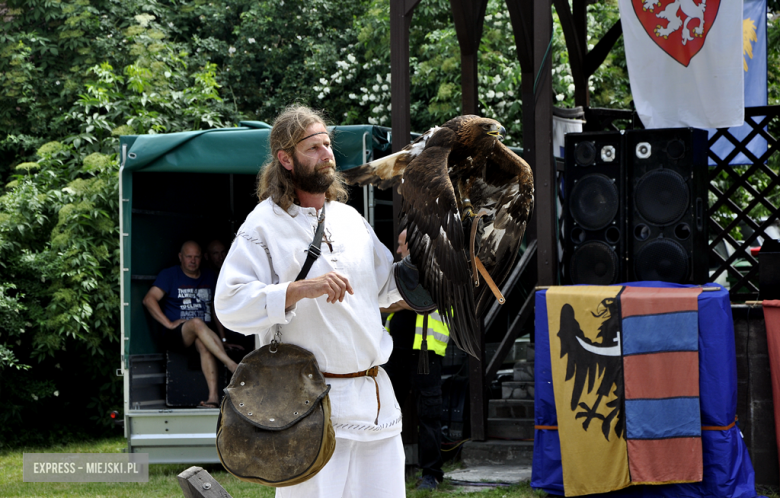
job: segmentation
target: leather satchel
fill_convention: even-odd
[[[232,378],[222,402],[217,434],[217,452],[224,467],[239,479],[274,487],[288,486],[304,482],[318,473],[330,459],[335,448],[335,435],[330,418],[331,410],[328,394],[330,387],[325,381],[313,353],[294,345],[274,342],[249,354],[242,360]]]

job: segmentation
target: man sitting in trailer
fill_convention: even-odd
[[[225,334],[213,311],[213,302],[216,274],[208,268],[201,269],[202,252],[200,247],[195,241],[187,241],[182,246],[179,255],[180,265],[171,267],[161,271],[143,301],[153,318],[164,327],[162,341],[167,350],[181,352],[194,344],[200,356],[201,366],[209,391],[208,399],[199,403],[203,408],[219,408],[217,359],[221,362],[233,373],[238,366],[226,353],[223,345]],[[214,332],[213,328],[217,328],[221,334]]]

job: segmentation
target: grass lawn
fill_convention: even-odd
[[[186,464],[180,465],[169,464],[161,465],[150,465],[149,483],[23,483],[23,453],[120,453],[126,446],[126,441],[122,436],[100,440],[57,446],[28,448],[0,451],[0,497],[39,497],[44,498],[59,497],[145,498],[156,497],[184,498],[176,476],[191,466]],[[407,497],[414,498],[445,496],[492,498],[537,498],[546,494],[533,491],[526,482],[512,487],[487,488],[481,491],[464,492],[463,488],[444,482],[436,492],[417,492],[414,488],[417,480],[413,478],[407,481]],[[272,498],[275,489],[241,481],[229,474],[218,465],[203,466],[233,497]]]

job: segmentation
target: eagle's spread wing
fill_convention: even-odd
[[[484,177],[477,177],[471,191],[471,199],[476,213],[485,208],[493,222],[486,224],[479,244],[477,254],[496,284],[501,287],[511,271],[517,257],[534,201],[533,176],[529,165],[502,143],[497,141],[492,151],[488,154]],[[484,285],[478,289],[476,298],[477,306],[477,316],[482,316],[493,301],[493,296],[488,287]]]
[[[345,180],[349,184],[355,184],[361,186],[369,184],[376,186],[382,190],[400,184],[405,168],[417,157],[421,154],[426,145],[428,140],[439,128],[435,126],[398,152],[342,172]]]
[[[506,130],[496,120],[465,114],[430,130],[399,152],[344,172],[346,182],[359,185],[372,184],[384,189],[397,185],[403,200],[401,215],[401,229],[407,228],[407,241],[413,262],[421,272],[423,285],[432,295],[456,345],[468,353],[476,355],[480,330],[477,318],[483,315],[493,298],[487,285],[481,285],[475,295],[467,254],[470,233],[464,233],[464,218],[467,231],[474,215],[484,208],[490,216],[482,218],[483,231],[478,231],[477,254],[494,281],[500,286],[506,279],[516,259],[533,203],[533,180],[530,166],[501,143]]]
[[[476,356],[480,346],[476,340],[479,329],[475,314],[475,304],[469,269],[466,263],[465,239],[455,191],[448,175],[448,158],[456,139],[455,133],[447,128],[441,128],[428,139],[427,147],[406,167],[399,190],[403,198],[402,205],[403,216],[400,229],[406,228],[411,259],[421,273],[421,282],[437,303],[439,312],[450,329],[450,336],[458,347],[468,353]]]

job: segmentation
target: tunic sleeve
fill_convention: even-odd
[[[380,241],[371,227],[365,219],[363,219],[364,225],[371,237],[374,253],[374,266],[377,285],[379,290],[378,297],[378,302],[380,307],[386,307],[393,303],[402,300],[402,297],[397,289],[394,276],[393,267],[394,264],[392,254],[384,244]]]
[[[262,340],[265,336],[269,342],[275,325],[287,325],[295,314],[295,307],[285,311],[286,293],[290,282],[279,282],[279,278],[273,268],[272,261],[266,245],[256,235],[252,237],[240,233],[236,238],[225,260],[217,282],[215,300],[215,309],[220,321],[227,328],[247,335],[260,334]]]

